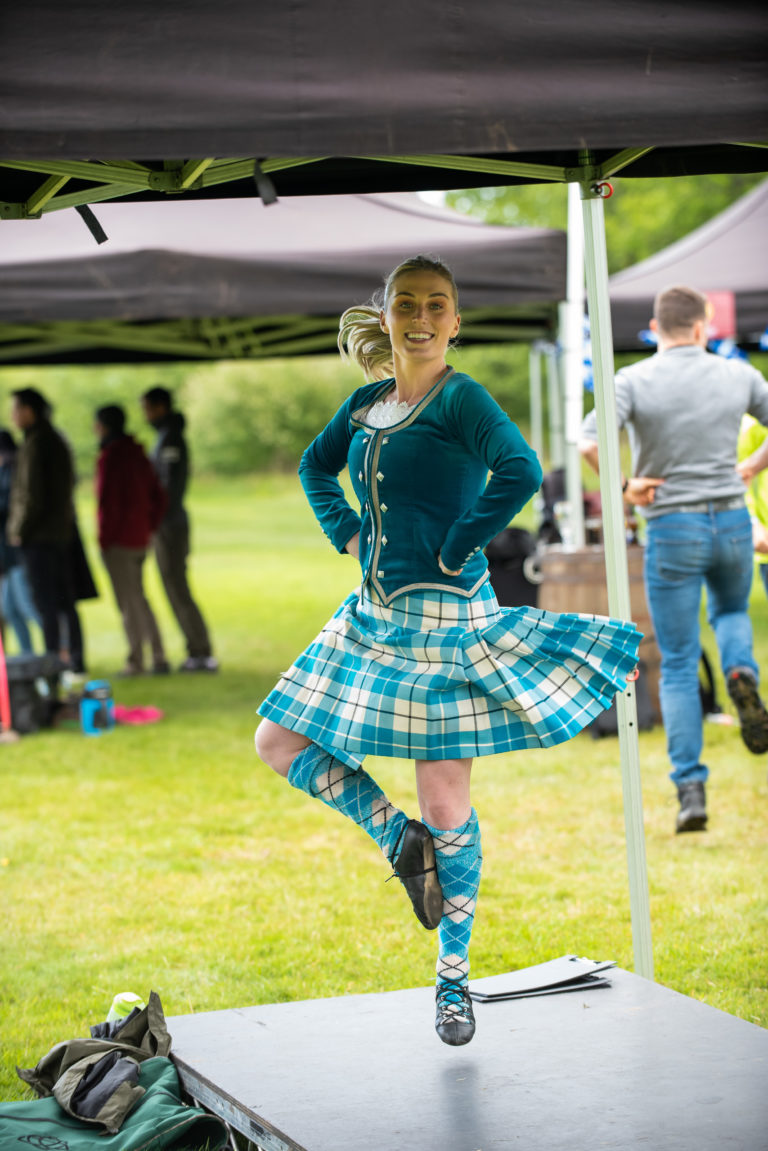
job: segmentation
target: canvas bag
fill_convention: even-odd
[[[145,1091],[139,1084],[139,1064],[149,1058],[169,1055],[172,1040],[167,1030],[159,996],[151,991],[147,1007],[134,1009],[128,1017],[115,1023],[101,1023],[91,1028],[91,1037],[74,1039],[57,1044],[31,1070],[16,1069],[20,1077],[42,1096],[53,1095],[62,1109],[81,1121],[102,1125],[111,1133],[118,1131],[125,1117],[141,1099]]]
[[[169,1057],[152,1057],[138,1065],[138,1085],[142,1091],[141,1099],[124,1120],[118,1132],[110,1134],[65,1112],[53,1096],[35,1100],[0,1104],[0,1148],[36,1149],[40,1151],[187,1151],[204,1148],[208,1151],[221,1151],[227,1143],[227,1131],[222,1121],[199,1108],[182,1103],[178,1072]]]

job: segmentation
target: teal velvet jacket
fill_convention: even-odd
[[[431,589],[444,590],[470,597],[487,578],[487,563],[482,549],[525,505],[541,484],[542,472],[536,456],[517,428],[483,387],[467,375],[449,369],[403,420],[389,428],[377,428],[365,423],[370,406],[391,391],[395,380],[378,381],[356,389],[303,454],[299,469],[301,482],[320,525],[339,552],[360,531],[360,560],[364,582],[369,582],[386,604],[406,592]],[[360,509],[359,515],[348,503],[337,477],[347,464]],[[439,554],[445,567],[460,573],[454,577],[443,574],[438,563]]]

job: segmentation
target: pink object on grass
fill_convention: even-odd
[[[157,722],[165,716],[161,709],[151,706],[126,707],[115,703],[114,710],[115,719],[117,723],[139,725]]]

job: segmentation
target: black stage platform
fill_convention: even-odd
[[[443,1046],[433,1032],[433,988],[257,1006],[168,1019],[176,1063],[189,1093],[266,1151],[589,1151],[636,1148],[645,1151],[768,1151],[768,1031],[616,968],[606,972],[612,987],[475,1005],[478,1030],[472,1044],[459,1049]]]

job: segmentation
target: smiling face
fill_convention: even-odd
[[[398,365],[433,364],[444,368],[448,343],[459,331],[460,317],[456,310],[454,292],[451,283],[438,273],[425,270],[408,270],[401,273],[395,278],[380,318],[382,330],[390,336],[396,370]]]

